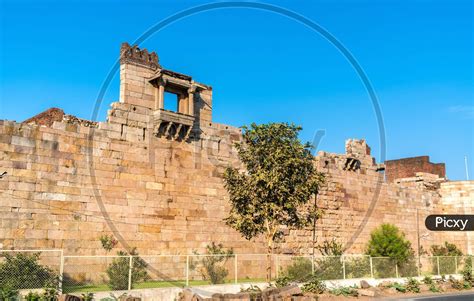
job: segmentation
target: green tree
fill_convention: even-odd
[[[40,257],[40,253],[27,254],[23,253],[18,253],[14,255],[7,253],[0,253],[0,288],[20,289],[39,288],[58,288],[59,276],[52,269],[39,263]]]
[[[312,208],[306,208],[312,196],[316,195],[320,185],[325,178],[315,169],[312,155],[310,151],[312,147],[309,143],[302,144],[298,138],[301,127],[292,124],[282,123],[274,123],[259,125],[253,124],[249,127],[243,126],[243,142],[235,145],[240,159],[246,170],[241,170],[231,167],[227,168],[224,175],[225,186],[230,195],[231,209],[229,215],[226,219],[227,224],[238,231],[248,240],[263,235],[267,244],[267,281],[271,280],[271,255],[273,251],[275,240],[282,235],[281,230],[282,226],[296,229],[300,229],[310,224],[317,215]]]
[[[414,256],[414,252],[409,241],[405,237],[404,233],[399,230],[395,225],[389,224],[383,224],[378,228],[377,228],[371,233],[366,252],[369,255],[373,257],[389,257],[399,263],[405,262]]]
[[[414,252],[409,241],[405,237],[404,233],[398,229],[395,225],[389,224],[383,224],[372,232],[367,247],[366,254],[375,257],[389,257],[389,260],[383,259],[378,259],[374,262],[375,268],[379,275],[379,277],[394,277],[396,273],[395,267],[398,267],[399,276],[414,276],[416,273],[416,263],[414,259]]]

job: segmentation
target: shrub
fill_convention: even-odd
[[[200,261],[202,268],[201,273],[204,279],[209,281],[213,284],[220,284],[224,283],[226,278],[228,274],[228,270],[223,266],[227,262],[229,258],[233,256],[233,249],[229,249],[225,250],[222,244],[216,244],[213,242],[206,247],[207,254],[212,256],[204,256]]]
[[[56,289],[48,288],[44,291],[44,292],[41,297],[41,301],[54,301],[58,299],[59,293]]]
[[[370,258],[365,256],[363,257],[346,257],[345,260],[346,278],[360,278],[367,277],[371,275],[370,264]]]
[[[18,294],[18,290],[14,289],[10,288],[12,287],[2,286],[0,289],[0,301],[10,301],[17,300]]]
[[[428,285],[432,285],[434,283],[433,279],[429,276],[425,276],[422,281],[424,284]]]
[[[405,293],[407,290],[407,288],[403,285],[399,283],[396,282],[390,285],[391,288],[394,288],[399,292]]]
[[[408,278],[406,285],[406,290],[410,292],[419,293],[420,291],[420,286],[418,280],[417,280],[413,278]]]
[[[431,259],[432,266],[432,270],[433,274],[438,274],[438,261],[439,263],[439,274],[452,274],[456,273],[457,269],[456,265],[457,261],[456,257],[463,255],[462,251],[454,244],[449,243],[445,240],[444,245],[432,245],[430,249],[432,255],[437,257]],[[460,260],[463,258],[457,258]]]
[[[466,281],[472,284],[474,282],[474,278],[472,272],[472,258],[473,257],[469,256],[465,259],[464,267],[462,271],[462,273],[464,281]]]
[[[414,252],[409,241],[405,237],[404,233],[399,230],[395,225],[389,224],[383,224],[372,232],[366,250],[366,254],[375,257],[388,257],[390,260],[377,260],[374,262],[375,268],[381,278],[391,277],[395,277],[395,266],[398,266],[399,275],[404,276],[412,276],[416,274],[416,262],[414,259]]]
[[[275,281],[276,287],[281,288],[279,287],[283,287],[288,286],[291,280],[288,276],[283,275],[278,277],[277,277]]]
[[[399,230],[395,225],[389,224],[383,224],[371,233],[367,247],[366,254],[375,257],[389,257],[399,264],[407,262],[410,259],[414,257],[414,252],[409,241],[405,237],[404,233]]]
[[[25,300],[28,301],[39,301],[40,299],[40,294],[36,292],[30,292],[25,296]]]
[[[29,254],[19,253],[15,255],[4,253],[0,255],[0,256],[5,258],[4,262],[0,263],[0,287],[4,288],[5,287],[12,289],[50,288],[58,288],[59,276],[51,269],[38,263],[40,257],[40,253]]]
[[[472,288],[472,284],[471,283],[467,281],[463,281],[463,288],[468,290]]]
[[[302,286],[302,291],[316,294],[323,294],[326,289],[326,287],[324,283],[319,279],[315,277],[313,277],[313,278]]]
[[[129,274],[129,269],[130,261],[129,257],[120,257],[114,259],[108,267],[106,271],[109,278],[108,286],[113,290],[128,290]],[[146,270],[147,265],[145,261],[138,257],[133,257],[133,265],[131,273],[131,287],[133,288],[136,283],[140,281],[144,280],[148,278],[148,274]],[[135,256],[137,256],[136,248],[133,248],[129,255]],[[116,255],[123,256],[127,256],[128,254],[123,251],[119,251]]]
[[[450,242],[445,241],[443,245],[432,245],[431,248],[431,252],[433,256],[462,256],[463,254],[461,250],[454,244],[448,243]]]
[[[330,241],[326,240],[320,245],[316,248],[320,251],[323,256],[341,256],[344,252],[344,251],[342,243],[337,242],[334,238]]]
[[[340,257],[335,257],[331,256],[329,257],[325,257],[321,259],[316,260],[315,263],[316,268],[315,269],[315,274],[321,279],[328,280],[339,279],[343,279],[343,265]]]
[[[283,275],[287,277],[290,281],[300,282],[304,282],[310,279],[312,275],[312,263],[310,259],[303,257],[297,257],[292,259],[292,263],[287,267],[283,273]]]
[[[434,282],[429,285],[429,290],[434,293],[442,292],[441,291],[440,289]]]
[[[330,293],[336,295],[336,296],[340,296],[341,295],[346,297],[350,296],[354,297],[358,297],[359,294],[356,287],[353,287],[349,286],[347,287],[339,287],[331,290]]]
[[[94,293],[89,292],[81,294],[82,296],[82,300],[85,301],[92,301],[94,298]]]

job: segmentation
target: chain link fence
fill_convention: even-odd
[[[0,252],[0,287],[18,290],[29,290],[51,288],[67,293],[106,292],[121,292],[133,289],[140,289],[194,286],[212,284],[237,283],[256,283],[265,281],[267,273],[267,254],[182,255],[104,256],[65,256],[61,250],[9,250]],[[422,256],[401,264],[390,258],[384,257],[372,257],[363,255],[325,256],[309,256],[271,255],[270,266],[273,280],[282,276],[304,281],[315,275],[322,280],[330,280],[368,278],[394,278],[433,275],[449,275],[462,273],[467,260],[472,260],[471,256],[442,256],[436,257]]]

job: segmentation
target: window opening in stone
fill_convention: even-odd
[[[347,158],[344,166],[344,170],[351,171],[355,171],[360,169],[361,163],[358,159],[352,158]]]
[[[164,109],[170,111],[174,112],[178,112],[178,98],[179,100],[178,94],[173,93],[165,91],[164,94]]]

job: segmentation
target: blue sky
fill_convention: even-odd
[[[372,105],[364,86],[347,60],[324,38],[299,23],[269,12],[240,8],[211,11],[191,16],[167,27],[149,38],[142,46],[157,52],[164,67],[194,76],[195,80],[214,86],[213,121],[238,126],[252,122],[286,121],[303,125],[302,140],[312,140],[315,131],[323,129],[327,132],[317,149],[343,153],[345,138],[366,138],[376,158],[380,159],[379,131]],[[429,154],[433,162],[446,162],[448,178],[465,179],[464,156],[468,155],[470,174],[474,179],[473,7],[470,1],[347,1],[267,1],[304,15],[325,28],[347,47],[366,72],[379,98],[386,130],[388,159]],[[204,1],[43,1],[2,1],[1,12],[0,118],[21,121],[52,106],[61,107],[68,113],[89,119],[99,90],[106,75],[118,57],[121,42],[132,42],[151,26],[166,17],[181,10],[204,3]],[[106,94],[99,119],[104,120],[109,103],[118,100],[118,76],[115,77]]]

